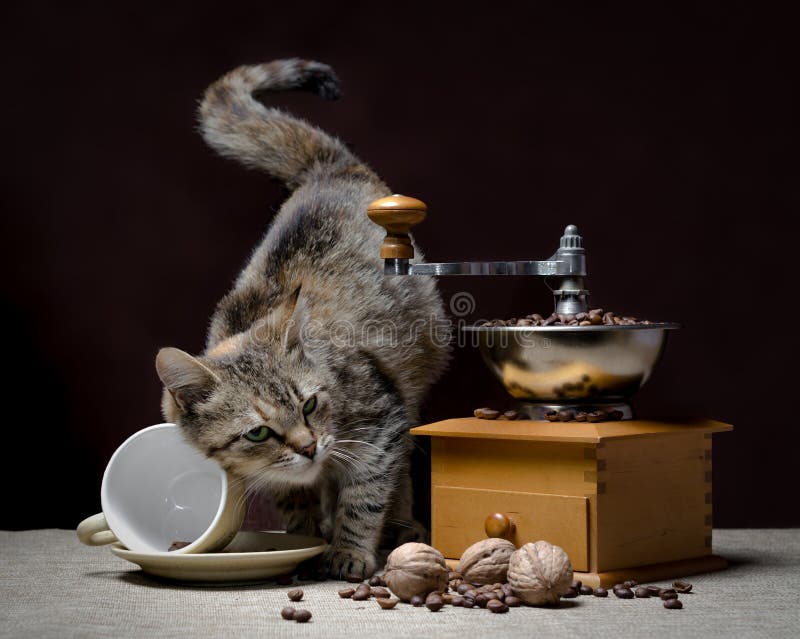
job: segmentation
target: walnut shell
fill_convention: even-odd
[[[534,543],[527,543],[511,555],[507,574],[508,582],[517,597],[532,605],[557,604],[562,594],[566,593],[572,582],[573,570],[569,557],[562,548],[545,541],[538,541]]]
[[[410,542],[400,546],[391,552],[387,559],[383,576],[385,583],[397,597],[404,601],[408,601],[415,595],[424,596],[434,591],[446,591],[448,583],[448,569],[443,556],[439,551],[426,544]]]
[[[465,550],[460,559],[457,569],[461,574],[464,581],[472,583],[487,584],[502,583],[506,582],[509,559],[512,553],[516,552],[516,546],[508,540],[499,538],[488,538],[477,542]]]

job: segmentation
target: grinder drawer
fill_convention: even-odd
[[[575,571],[588,571],[588,499],[584,497],[505,491],[433,486],[432,491],[432,545],[443,553],[446,558],[458,559],[466,548],[487,536],[484,527],[486,517],[495,513],[504,513],[514,524],[514,533],[508,538],[519,547],[525,543],[544,540],[562,547],[568,553]]]

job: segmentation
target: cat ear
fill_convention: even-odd
[[[185,413],[192,404],[205,398],[212,387],[219,380],[213,371],[198,360],[182,350],[175,348],[162,348],[156,356],[156,368],[158,375],[165,387],[170,393],[181,411]]]

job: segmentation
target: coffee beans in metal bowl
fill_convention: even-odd
[[[596,308],[588,311],[575,314],[561,314],[555,313],[545,316],[535,313],[519,318],[511,318],[506,320],[498,319],[479,322],[477,326],[490,328],[497,327],[529,327],[570,326],[580,327],[591,326],[616,326],[649,325],[654,323],[647,320],[641,320],[633,316],[619,316],[610,311],[606,312],[603,308]]]

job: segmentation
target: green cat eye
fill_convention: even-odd
[[[304,404],[302,409],[303,415],[307,416],[312,413],[315,409],[317,404],[316,396],[313,396],[307,400]]]
[[[265,426],[261,426],[250,430],[243,436],[250,441],[258,443],[266,440],[270,437],[272,433],[271,429]]]

